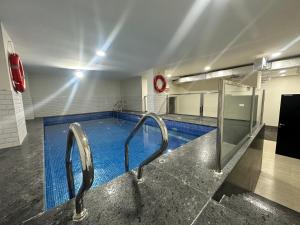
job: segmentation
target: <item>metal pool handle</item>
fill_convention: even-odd
[[[84,194],[92,185],[94,178],[94,170],[92,154],[90,149],[86,135],[82,129],[79,123],[72,123],[69,127],[69,132],[68,132],[66,153],[65,157],[66,167],[68,186],[69,195],[70,199],[75,198],[75,206],[76,204],[75,211],[73,217],[73,221],[79,221],[83,219],[83,218],[87,216],[87,211],[83,205],[83,198]],[[75,139],[78,146],[80,157],[82,169],[82,183],[78,192],[76,196],[75,195],[75,189],[73,173],[72,166],[72,159],[71,159],[73,147]]]
[[[164,122],[159,116],[154,113],[148,113],[141,118],[128,137],[125,143],[125,171],[128,172],[129,170],[129,159],[128,155],[129,149],[129,144],[131,140],[137,132],[142,125],[143,125],[147,118],[151,118],[155,120],[155,121],[159,126],[161,132],[162,138],[162,142],[160,148],[145,160],[139,165],[137,178],[140,179],[142,176],[142,171],[143,167],[152,161],[160,156],[168,146],[168,132],[166,126]]]

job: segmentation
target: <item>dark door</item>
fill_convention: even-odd
[[[167,113],[171,114],[175,114],[176,112],[176,97],[169,97],[169,112]]]
[[[299,132],[300,126],[300,94],[296,94],[292,95],[282,95],[281,100],[280,115],[279,119],[278,132],[276,150],[276,154],[287,156],[300,159],[300,130]]]

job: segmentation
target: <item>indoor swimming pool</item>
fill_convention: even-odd
[[[93,157],[94,165],[94,182],[92,187],[96,187],[109,181],[124,173],[124,144],[126,139],[136,124],[140,117],[136,115],[121,113],[116,114],[111,113],[93,114],[88,115],[88,119],[84,116],[80,115],[76,116],[45,118],[44,122],[45,144],[44,142],[45,160],[45,178],[46,182],[45,189],[45,208],[46,210],[57,206],[67,201],[69,197],[68,192],[65,164],[66,141],[70,122],[79,121],[88,138]],[[161,139],[160,130],[150,118],[147,123],[143,126],[132,140],[129,147],[129,163],[130,169],[136,168],[139,164],[160,147]],[[168,120],[164,120],[168,129],[169,143],[167,150],[165,154],[186,143],[211,131],[214,127],[205,126]],[[76,191],[78,190],[82,180],[81,166],[79,158],[79,153],[76,148],[72,154],[75,185]]]

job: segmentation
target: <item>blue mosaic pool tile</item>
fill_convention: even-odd
[[[121,119],[134,122],[138,122],[142,116],[136,114],[120,112],[114,112],[108,111],[110,112],[102,112],[82,114],[62,116],[46,117],[44,119],[44,125],[46,126],[58,124],[69,123],[75,122],[86,121],[100,119],[110,118],[112,117]],[[164,121],[168,129],[172,130],[186,133],[194,135],[201,135],[204,133],[210,132],[216,128],[214,127],[196,124],[186,122],[182,122],[164,119]],[[152,119],[147,119],[146,124],[152,126],[157,127],[156,122]]]
[[[119,112],[101,112],[97,113],[92,113],[76,115],[50,117],[44,118],[45,132],[45,138],[44,142],[45,146],[45,177],[46,181],[45,190],[45,208],[49,209],[63,203],[68,199],[68,195],[64,157],[65,155],[67,133],[68,129],[69,123],[81,121],[82,128],[84,129],[88,137],[94,160],[95,174],[95,179],[93,185],[95,187],[107,182],[124,173],[124,142],[136,124],[140,120],[141,115]],[[155,150],[159,147],[161,141],[160,130],[156,128],[158,126],[152,118],[146,120],[146,126],[140,129],[137,134],[132,140],[130,150],[130,169],[134,168]],[[196,138],[209,132],[216,128],[202,125],[163,119],[168,129],[169,141],[168,152]],[[81,168],[78,151],[74,149],[72,156],[75,185],[77,191],[82,179]]]
[[[121,119],[111,118],[85,121],[81,122],[82,129],[84,130],[88,138],[93,157],[95,172],[95,177],[93,187],[101,185],[124,173],[125,172],[124,163],[124,143],[130,133],[136,124],[136,122]],[[69,125],[66,123],[48,126],[45,126],[45,177],[46,181],[45,190],[45,210],[49,209],[59,205],[68,200],[68,194],[65,161],[66,141]],[[160,130],[153,126],[143,126],[137,133],[130,143],[129,160],[130,169],[136,168],[139,164],[160,147],[161,139]],[[170,130],[168,131],[169,140],[168,149],[166,153],[198,137],[198,136],[178,132]],[[82,178],[79,151],[77,150],[78,146],[75,144],[75,148],[72,152],[72,157],[75,186],[76,191],[78,191]],[[130,119],[139,120],[133,114]],[[148,119],[149,123],[155,122]]]

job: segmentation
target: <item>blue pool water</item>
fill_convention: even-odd
[[[124,144],[126,139],[136,124],[136,122],[120,119],[110,118],[82,121],[80,123],[88,138],[94,161],[94,179],[93,188],[107,182],[124,173]],[[45,175],[46,181],[45,194],[46,210],[55,207],[67,201],[68,197],[67,180],[65,166],[65,153],[67,136],[69,123],[63,123],[65,124],[47,125],[45,127]],[[136,168],[142,161],[159,148],[161,141],[160,130],[154,126],[144,125],[130,143],[129,157],[130,169]],[[213,128],[197,131],[197,134],[190,134],[179,132],[168,127],[169,137],[169,141],[168,152],[212,130]],[[72,154],[75,185],[77,191],[81,183],[82,177],[78,150],[76,145]]]

